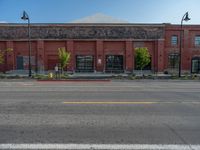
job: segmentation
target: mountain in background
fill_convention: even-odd
[[[104,14],[100,13],[99,13],[89,16],[79,19],[71,21],[70,23],[128,23],[127,21],[119,19],[113,18],[112,16],[108,16]]]

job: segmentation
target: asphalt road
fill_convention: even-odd
[[[66,143],[89,144],[178,144],[193,145],[200,144],[200,82],[184,82],[174,81],[162,82],[154,81],[126,82],[121,82],[0,82],[0,144],[13,143],[19,144],[24,143]]]

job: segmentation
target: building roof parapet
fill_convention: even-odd
[[[162,39],[164,36],[164,25],[160,24],[148,24],[144,25],[140,24],[76,24],[72,23],[74,24],[31,24],[31,38],[34,39]],[[28,37],[27,28],[27,24],[1,24],[0,27],[0,40],[5,39],[15,40],[16,39],[25,39]]]

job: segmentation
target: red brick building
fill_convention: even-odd
[[[178,71],[178,63],[180,47],[180,30],[183,34],[182,47],[182,57],[181,55],[182,63],[181,68],[182,72],[189,72],[200,73],[200,25],[184,25],[181,31],[180,25],[164,24],[31,24],[31,63],[33,70],[39,71],[42,70],[53,70],[55,65],[58,63],[58,48],[65,47],[71,54],[71,58],[69,66],[67,68],[68,71],[86,72],[134,72],[135,68],[134,48],[139,47],[147,47],[151,56],[151,63],[144,68],[153,72]],[[24,70],[28,69],[28,50],[29,52],[27,37],[28,37],[27,26],[26,24],[0,24],[0,50],[4,50],[11,47],[14,50],[10,52],[5,52],[5,63],[0,65],[0,71],[19,70]]]

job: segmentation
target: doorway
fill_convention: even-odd
[[[77,55],[76,58],[76,71],[79,72],[93,72],[94,70],[94,57],[91,55]]]
[[[120,73],[124,71],[123,68],[123,55],[106,55],[106,66],[105,70],[106,69],[105,71],[107,72]]]
[[[200,73],[200,57],[194,57],[193,56],[192,61],[191,73]]]
[[[17,70],[23,70],[24,68],[24,61],[23,56],[17,56]]]

